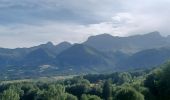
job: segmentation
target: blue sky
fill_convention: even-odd
[[[154,31],[160,31],[162,35],[166,36],[170,34],[170,27],[169,29],[170,23],[170,1],[168,0],[0,0],[0,47],[12,48],[21,47],[28,47],[51,41],[56,44],[64,41],[68,41],[73,43],[78,42],[82,42],[86,40],[88,36],[100,34],[105,33],[109,33],[115,36],[127,36],[137,34],[143,34]]]

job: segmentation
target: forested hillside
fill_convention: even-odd
[[[73,44],[66,42],[59,43],[58,45],[54,45],[51,41],[45,44],[42,44],[28,48],[20,48],[12,49],[0,48],[0,80],[10,80],[30,78],[35,78],[51,76],[68,75],[92,74],[100,74],[117,72],[133,70],[150,69],[158,66],[164,63],[170,59],[170,52],[169,37],[164,37],[158,32],[152,32],[147,34],[141,35],[135,35],[124,37],[113,36],[109,34],[103,34],[94,36],[90,36],[85,42],[78,44],[77,43]]]
[[[55,81],[49,82],[30,82],[32,81],[24,82],[12,82],[12,81],[7,83],[3,82],[1,82],[0,89],[0,100],[169,100],[170,98],[169,92],[170,88],[170,62],[169,62],[157,68],[150,70],[145,70],[129,72],[122,72],[118,73],[118,72],[110,74],[99,74],[93,75],[77,76],[73,78],[69,79]]]

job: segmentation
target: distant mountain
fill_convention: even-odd
[[[53,55],[52,55],[44,49],[40,48],[37,49],[31,52],[24,57],[23,58],[20,62],[19,64],[18,62],[19,65],[22,64],[21,66],[40,66],[41,65],[50,64],[51,60],[53,60]]]
[[[147,34],[141,35],[137,35],[126,37],[115,37],[108,34],[105,34],[94,36],[89,37],[87,41],[84,42],[84,44],[85,44],[92,47],[96,48],[97,50],[104,51],[121,51],[125,53],[134,53],[139,52],[139,51],[148,49],[157,48],[163,47],[169,45],[170,41],[169,42],[167,37],[165,37],[161,36],[159,32],[155,31]]]
[[[112,63],[108,56],[101,52],[100,52],[93,48],[82,44],[76,44],[74,45],[68,49],[62,52],[58,55],[56,57],[56,61],[58,65],[59,66],[68,67],[68,66],[73,68],[76,69],[82,68],[82,67],[100,71],[103,70],[103,68],[101,69],[99,68],[104,67],[104,69],[107,69],[107,67],[111,66],[111,64],[113,68],[114,64],[113,61]]]
[[[5,67],[3,66],[7,66],[15,61],[14,60],[12,57],[2,56],[1,54],[0,59],[0,68]]]
[[[49,62],[49,59],[55,58],[57,54],[58,54],[64,50],[72,46],[71,45],[71,44],[67,42],[64,42],[57,45],[53,45],[53,43],[49,42],[48,43],[28,48],[20,48],[12,49],[0,48],[0,67],[3,66],[20,66],[24,65],[25,67],[25,64],[31,66],[36,65],[40,65],[46,62]]]
[[[116,71],[131,70],[136,69],[151,68],[155,66],[159,65],[165,62],[170,59],[170,36],[165,37],[161,36],[159,32],[152,32],[147,34],[141,35],[137,35],[126,37],[117,37],[107,34],[103,34],[89,37],[88,40],[81,44],[73,44],[73,45],[68,42],[63,42],[57,45],[50,42],[36,46],[28,48],[18,48],[14,49],[0,48],[0,74],[1,78],[10,77],[14,77],[16,78],[21,76],[25,77],[30,76],[41,76],[70,74],[99,73],[106,73]]]
[[[47,42],[49,43],[38,45],[40,46],[37,46],[29,48],[27,48],[31,50],[29,51],[32,51],[40,48],[43,49],[50,54],[50,55],[55,57],[55,56],[64,50],[72,46],[73,45],[68,42],[62,42],[57,45],[55,45],[51,42]]]
[[[120,49],[121,45],[122,45],[124,44],[120,42],[120,39],[122,38],[118,37],[114,37],[109,34],[100,34],[102,35],[98,35],[89,37],[87,41],[82,44],[88,45],[97,49],[101,51],[110,51],[114,50],[114,48]]]
[[[166,39],[169,44],[170,42],[170,35],[168,35]]]
[[[155,67],[164,63],[169,60],[170,60],[170,48],[168,47],[169,48],[163,47],[165,48],[153,49],[145,50],[134,54],[131,56],[130,56],[123,61],[119,61],[117,65],[118,68],[123,69],[139,69],[148,68]]]
[[[58,54],[67,49],[71,47],[73,45],[71,43],[67,42],[63,42],[61,43],[57,45],[56,45],[55,49],[56,47],[56,54]]]

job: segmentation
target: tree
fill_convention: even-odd
[[[163,66],[162,73],[160,73],[161,75],[157,77],[159,78],[158,81],[157,85],[158,87],[158,91],[161,97],[160,96],[160,100],[169,100],[170,98],[170,94],[169,96],[170,90],[170,62],[167,63]]]
[[[102,89],[101,85],[97,84],[98,85],[92,85],[94,86],[90,88],[92,89],[88,92],[88,94],[95,95],[102,97],[103,87]]]
[[[44,92],[42,99],[45,100],[65,100],[66,96],[65,92],[65,88],[61,85],[50,85],[49,87],[48,85],[48,89]]]
[[[67,94],[66,99],[64,100],[78,100],[77,97],[71,94]]]
[[[110,80],[106,80],[108,81],[105,81],[103,88],[103,98],[106,100],[111,100],[112,98],[112,85]]]
[[[80,100],[88,100],[88,98],[86,94],[84,94],[82,95]]]
[[[116,73],[112,74],[113,76],[113,82],[116,84],[120,85],[126,83],[130,83],[132,81],[132,77],[131,74],[128,73],[128,72],[125,72],[121,73]]]
[[[36,85],[32,84],[23,84],[25,85],[21,86],[21,88],[24,94],[23,93],[20,97],[21,100],[38,100],[36,99],[42,96],[40,96],[42,91],[40,91],[40,90]]]
[[[76,84],[72,86],[66,88],[66,90],[67,92],[72,94],[78,97],[79,98],[80,98],[82,94],[88,93],[90,90],[90,85],[88,84],[82,83],[84,84]]]
[[[4,91],[3,90],[3,94],[2,92],[0,99],[1,98],[0,100],[19,100],[20,98],[18,93],[13,89],[10,88]]]
[[[80,100],[101,100],[101,98],[95,95],[91,95],[87,94],[89,95],[84,94],[82,95]]]
[[[158,84],[160,79],[160,76],[162,72],[161,70],[156,70],[151,73],[153,74],[148,75],[145,81],[144,82],[145,87],[147,87],[148,88],[150,93],[152,93],[150,94],[154,96],[152,97],[156,96],[157,96],[157,97],[157,98],[151,98],[150,100],[154,99],[155,100],[159,100],[160,97],[158,97],[159,95],[160,96],[159,92],[158,88]]]
[[[149,88],[150,92],[156,97],[156,100],[169,100],[170,98],[169,91],[170,93],[170,76],[169,78],[170,74],[170,62],[168,62],[161,67],[153,71],[152,74],[151,74],[146,78],[145,82],[145,86]]]
[[[115,98],[113,99],[118,100],[144,100],[144,96],[140,93],[138,92],[134,89],[130,87],[124,87],[120,89],[116,94]]]

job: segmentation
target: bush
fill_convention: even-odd
[[[126,87],[122,88],[116,93],[115,100],[144,100],[144,96],[140,93],[135,90],[135,89],[129,87]]]

